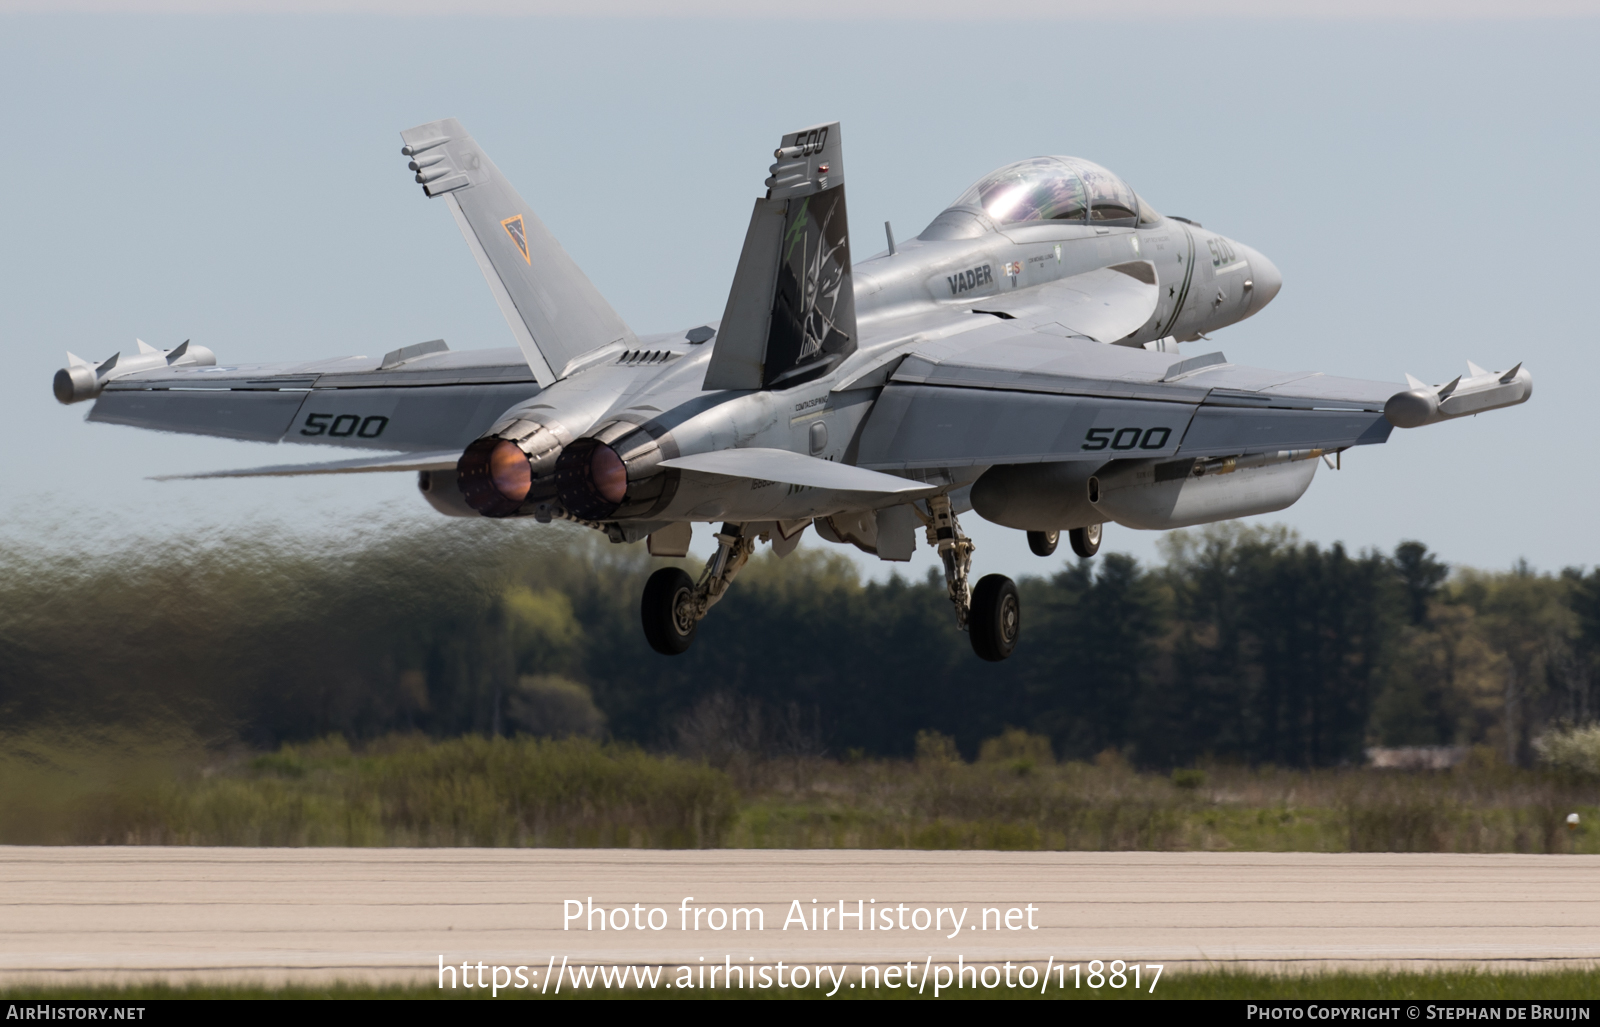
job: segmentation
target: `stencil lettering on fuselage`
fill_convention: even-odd
[[[987,264],[965,270],[946,277],[953,296],[993,283],[991,265]]]

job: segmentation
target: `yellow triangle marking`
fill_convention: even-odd
[[[519,214],[501,221],[502,226],[506,231],[527,263],[531,266],[531,258],[526,239],[523,217]]]

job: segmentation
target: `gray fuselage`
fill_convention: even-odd
[[[979,211],[954,207],[940,215],[921,236],[853,265],[853,282],[860,337],[856,351],[830,374],[789,389],[704,391],[706,365],[712,346],[690,344],[682,333],[640,339],[641,349],[660,363],[632,364],[609,359],[560,381],[503,417],[557,425],[568,438],[594,434],[620,450],[631,483],[664,476],[655,466],[674,457],[744,446],[783,449],[848,463],[886,376],[902,350],[920,342],[950,337],[995,321],[990,310],[1027,302],[1031,293],[1070,287],[1074,277],[1120,265],[1154,278],[1153,300],[1138,323],[1117,325],[1116,336],[1098,341],[1136,347],[1166,339],[1189,340],[1251,316],[1274,297],[1282,281],[1276,268],[1255,250],[1183,220],[1166,216],[1147,226],[1105,227],[1080,223],[997,225]],[[667,472],[672,481],[607,518],[632,539],[674,520],[741,521],[798,520],[883,504],[886,498],[687,473]],[[970,483],[986,468],[969,466],[915,472],[932,489]],[[970,320],[950,315],[971,310]]]

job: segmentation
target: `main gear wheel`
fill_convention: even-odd
[[[972,646],[979,657],[989,662],[1001,662],[1013,653],[1020,631],[1020,597],[1015,583],[1005,575],[991,574],[981,579],[973,590],[968,626]]]
[[[684,570],[675,567],[658,569],[648,580],[643,592],[641,610],[644,632],[653,650],[666,655],[677,655],[686,651],[693,642],[698,624],[694,581]]]

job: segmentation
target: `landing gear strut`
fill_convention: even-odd
[[[949,599],[956,608],[958,629],[967,630],[971,599],[968,578],[974,543],[962,532],[947,495],[939,494],[927,500],[931,516],[926,527],[926,537],[929,544],[937,549],[944,566]]]
[[[1003,575],[988,575],[978,582],[976,589],[969,589],[968,578],[974,543],[963,533],[946,494],[928,498],[929,515],[926,530],[927,541],[937,549],[944,565],[949,597],[956,610],[958,628],[967,631],[975,652],[982,659],[993,662],[1004,660],[1014,649],[1020,629],[1020,603],[1015,583]]]
[[[734,578],[753,553],[755,539],[745,534],[743,524],[724,523],[722,531],[714,536],[718,546],[697,582],[692,582],[687,573],[677,568],[662,568],[650,576],[645,587],[641,605],[641,616],[646,637],[653,650],[666,655],[678,655],[687,650],[692,642],[699,622],[723,596]]]

